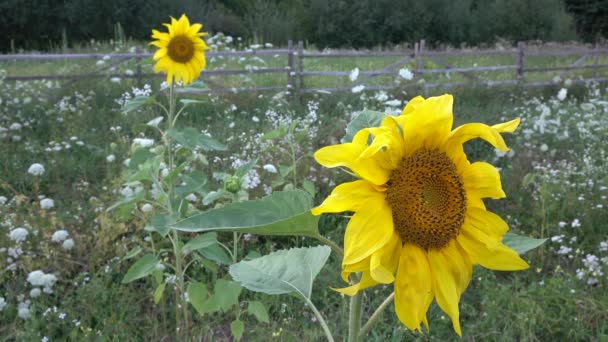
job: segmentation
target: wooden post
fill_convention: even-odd
[[[523,82],[524,78],[524,68],[525,48],[525,43],[523,42],[518,42],[517,66],[517,79]]]
[[[138,54],[142,53],[142,51],[140,47],[137,47],[136,50],[136,54],[137,52],[138,56],[136,58],[136,65],[137,83],[138,87],[142,87],[143,86],[142,81],[142,73],[141,58]]]
[[[288,96],[292,96],[294,94],[295,88],[294,84],[295,86],[294,78],[295,72],[294,55],[293,42],[292,40],[288,40],[288,58],[287,81],[287,92]]]
[[[593,51],[597,54],[594,55],[593,64],[594,68],[593,66],[592,78],[597,78],[597,67],[599,56],[597,53],[597,51]],[[594,50],[597,49],[597,42],[594,46]]]
[[[423,62],[423,57],[425,46],[425,41],[423,38],[418,45],[417,54],[417,74],[421,76],[421,72],[420,72],[423,68],[424,67]]]
[[[303,41],[299,41],[298,44],[298,70],[299,80],[298,95],[298,99],[300,100],[304,90],[304,77],[303,73],[304,69],[303,58]]]

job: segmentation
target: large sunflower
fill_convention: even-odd
[[[157,61],[154,67],[154,73],[163,72],[167,74],[167,83],[171,84],[182,80],[185,86],[199,77],[201,71],[205,68],[206,64],[204,50],[210,49],[201,38],[208,33],[198,31],[202,28],[202,24],[190,24],[189,19],[184,14],[177,20],[171,16],[171,24],[162,24],[168,28],[169,33],[152,30],[152,38],[156,39],[149,44],[159,48],[152,58]]]
[[[348,211],[354,212],[347,226],[344,238],[344,252],[342,277],[346,282],[350,273],[361,272],[361,282],[337,291],[350,295],[374,285],[394,283],[395,297],[395,310],[400,320],[411,330],[420,330],[423,322],[428,329],[426,313],[433,299],[451,319],[455,331],[461,336],[458,305],[461,295],[468,286],[474,263],[493,270],[525,270],[529,265],[501,241],[509,226],[498,216],[487,210],[482,198],[505,198],[497,169],[488,163],[468,161],[463,149],[463,143],[475,138],[482,138],[501,151],[509,151],[500,133],[513,132],[519,124],[519,119],[491,126],[479,123],[466,124],[452,130],[453,116],[452,112],[453,98],[450,94],[426,99],[419,97],[412,99],[398,117],[385,117],[380,127],[366,128],[356,133],[352,142],[324,147],[315,153],[314,158],[325,167],[347,167],[360,179],[338,185],[321,205],[311,211],[315,215]]]

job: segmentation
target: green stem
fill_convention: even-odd
[[[233,263],[236,263],[238,260],[238,243],[239,237],[237,232],[233,232],[233,250],[232,255]]]
[[[175,301],[176,335],[178,339],[180,339],[181,333],[180,327],[181,325],[181,312],[180,308],[181,298],[181,287],[182,283],[180,279],[182,277],[181,266],[181,257],[179,249],[179,238],[177,230],[173,230],[173,237],[171,240],[173,246],[173,250],[175,258],[176,285],[175,288]]]
[[[358,337],[361,339],[365,337],[379,318],[385,309],[391,304],[394,299],[395,292],[393,292],[384,300],[372,315],[366,323],[360,330]]]
[[[359,334],[361,321],[360,323],[362,300],[362,291],[358,291],[355,295],[351,297],[350,305],[349,320],[349,327],[348,342],[357,342]]]
[[[296,187],[297,187],[297,163],[296,159],[295,150],[294,146],[293,137],[290,140],[291,155],[293,167],[293,186]]]
[[[311,309],[313,312],[318,321],[321,325],[324,332],[329,342],[334,342],[334,340],[330,330],[326,322],[321,314],[312,302],[311,300],[304,296],[302,296],[302,297]]]
[[[337,244],[330,240],[319,234],[315,236],[314,237],[327,245],[332,248],[332,250],[336,253],[341,257],[345,256],[343,251]]]

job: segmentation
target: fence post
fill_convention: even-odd
[[[142,87],[142,74],[141,57],[139,56],[142,52],[141,48],[137,46],[136,51],[137,56],[136,59],[136,67],[137,81],[138,87]]]
[[[303,58],[303,41],[299,41],[298,44],[298,69],[299,81],[298,94],[298,98],[300,101],[304,90],[304,77],[303,73],[304,69]]]
[[[517,78],[519,81],[523,81],[524,77],[524,68],[525,48],[525,43],[523,42],[518,42],[517,49],[518,47],[517,62]]]
[[[294,55],[293,42],[292,40],[288,40],[288,58],[287,81],[287,92],[288,96],[294,96],[293,92],[295,91],[294,82],[295,69],[294,60]]]
[[[421,71],[423,68],[423,57],[425,46],[425,41],[423,38],[418,45],[418,47],[416,56],[417,70],[417,74],[421,76]]]
[[[593,67],[592,78],[597,78],[597,68],[599,56],[596,51],[594,51],[595,55],[594,56],[593,63]],[[595,43],[594,46],[594,50],[596,50],[598,47],[597,43]]]

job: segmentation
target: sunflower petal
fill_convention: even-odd
[[[403,247],[399,260],[399,265],[395,282],[395,310],[400,321],[410,330],[420,330],[421,322],[425,321],[427,311],[433,296],[432,291],[431,272],[426,251],[414,244],[410,243],[406,243]]]
[[[479,208],[468,208],[467,211],[464,224],[470,225],[482,231],[491,238],[496,241],[501,241],[503,236],[509,229],[507,223],[499,216],[487,210]]]
[[[480,198],[488,198],[486,197],[497,199],[506,197],[502,187],[499,172],[493,165],[483,162],[475,162],[462,170],[461,175],[467,195],[467,200],[471,197]]]
[[[327,146],[322,148],[315,152],[314,157],[317,162],[322,165],[329,168],[344,166],[350,169],[360,177],[374,184],[379,185],[385,184],[389,179],[391,170],[381,167],[374,157],[361,159],[359,157],[363,151],[367,148],[367,141],[370,133],[364,129],[356,133],[351,143],[347,143]]]
[[[343,288],[332,288],[336,291],[344,294],[350,296],[354,296],[358,292],[367,288],[377,285],[378,283],[371,277],[370,272],[362,272],[362,274],[360,282],[356,284]]]
[[[476,138],[480,138],[488,142],[501,151],[505,152],[509,150],[500,133],[512,132],[519,126],[520,118],[508,122],[490,126],[479,123],[471,123],[460,126],[453,130],[449,135],[443,148],[445,150],[450,150],[456,145],[461,145],[468,141]]]
[[[343,183],[335,187],[332,192],[322,203],[322,204],[312,209],[311,211],[313,215],[319,215],[323,213],[337,213],[347,211],[357,211],[361,209],[361,207],[366,206],[368,201],[373,200],[379,201],[385,199],[385,194],[377,191],[375,187],[370,183],[364,180],[359,180],[351,182]]]
[[[459,310],[458,306],[461,295],[467,287],[472,275],[472,265],[465,253],[456,241],[452,240],[448,245],[440,249],[429,249],[428,256],[432,274],[433,292],[438,304],[445,313],[451,318],[454,330],[460,337],[462,334],[459,319]]]
[[[482,231],[472,226],[465,223],[462,228],[457,240],[469,256],[473,263],[477,263],[486,268],[495,270],[510,271],[527,269],[529,266],[516,252],[499,241],[494,240],[487,235]]]
[[[436,97],[431,97],[421,102],[418,100],[408,108],[404,108],[405,115],[402,115],[398,121],[403,125],[401,126],[405,143],[406,154],[408,155],[422,148],[431,149],[435,149],[439,147],[449,135],[452,127],[453,121],[452,106],[453,108],[453,97],[449,94]]]
[[[507,122],[494,125],[491,127],[501,133],[506,132],[511,133],[515,131],[519,125],[521,120],[522,119],[518,118],[515,119]]]
[[[386,245],[371,255],[370,263],[369,266],[371,275],[374,280],[380,283],[387,284],[392,283],[395,279],[394,274],[397,268],[399,261],[397,257],[400,253],[401,249],[401,241],[397,233],[393,232],[392,236]]]
[[[361,208],[351,218],[347,226],[344,238],[344,253],[343,264],[353,264],[371,255],[386,245],[393,235],[394,229],[391,209],[385,200],[372,199],[368,201],[366,206]]]

